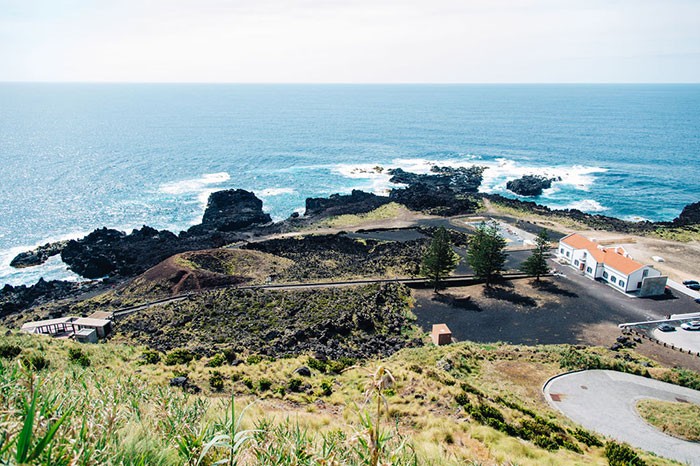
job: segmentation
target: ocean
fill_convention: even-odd
[[[629,219],[672,220],[686,204],[700,200],[700,85],[233,85],[187,84],[44,84],[0,83],[0,284],[32,284],[38,279],[77,279],[56,256],[43,266],[16,271],[8,266],[16,253],[56,239],[79,237],[102,225],[127,231],[145,224],[178,232],[200,221],[209,193],[231,187],[255,191],[275,220],[303,210],[305,198],[361,189],[383,194],[390,186],[387,175],[373,170],[375,166],[425,172],[433,165],[468,166],[475,164],[487,166],[482,191],[517,197],[505,190],[506,181],[528,173],[544,174],[563,179],[534,201],[556,208],[568,207]]]

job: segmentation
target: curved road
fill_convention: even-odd
[[[690,389],[630,374],[604,370],[591,370],[564,374],[551,379],[542,387],[548,403],[576,422],[588,429],[654,453],[660,456],[676,460],[686,464],[700,466],[700,444],[681,440],[665,434],[645,422],[636,412],[635,405],[639,399],[652,398],[667,401],[683,401],[700,405],[700,391]]]

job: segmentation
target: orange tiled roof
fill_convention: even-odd
[[[608,266],[624,274],[628,275],[644,266],[640,263],[615,251],[615,248],[609,248],[604,251],[603,263]]]
[[[573,233],[561,239],[562,242],[576,249],[585,249],[598,263],[602,263],[618,271],[628,275],[644,266],[640,263],[635,261],[619,253],[613,248],[600,249],[596,243],[577,233]]]
[[[576,249],[586,249],[590,252],[593,250],[597,250],[597,244],[577,233],[573,233],[561,239],[561,241],[566,244]]]

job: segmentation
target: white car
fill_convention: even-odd
[[[696,330],[700,330],[700,321],[692,321],[681,324],[681,328],[685,330],[691,330],[695,331]]]

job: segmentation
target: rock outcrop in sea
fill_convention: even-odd
[[[508,190],[518,195],[532,197],[541,195],[544,189],[547,189],[551,188],[552,182],[557,180],[555,178],[551,178],[535,175],[526,175],[517,179],[508,181],[506,187]]]
[[[51,257],[60,254],[61,252],[68,242],[67,240],[47,243],[32,250],[20,253],[10,262],[10,266],[17,268],[22,268],[34,266],[42,264],[47,261]]]

